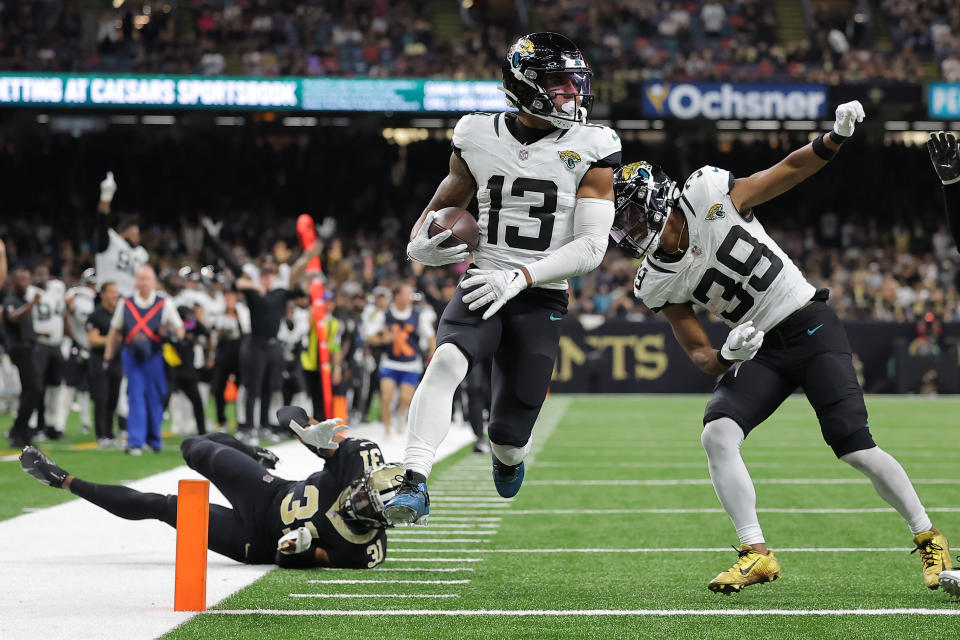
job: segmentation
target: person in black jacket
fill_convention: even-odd
[[[372,441],[343,437],[344,425],[336,419],[318,423],[298,407],[283,407],[276,413],[280,423],[291,428],[304,445],[325,461],[323,469],[300,481],[289,481],[269,473],[279,459],[267,449],[248,446],[224,432],[186,438],[180,446],[186,463],[212,482],[230,502],[233,508],[210,504],[208,548],[239,562],[251,564],[276,564],[284,568],[329,567],[362,569],[376,567],[386,559],[388,526],[382,514],[383,501],[389,499],[400,485],[401,466],[385,463],[378,445]],[[156,519],[176,527],[177,496],[140,492],[124,486],[100,484],[82,480],[65,471],[34,447],[25,448],[19,460],[24,471],[46,485],[64,489],[120,517],[131,520]]]
[[[307,263],[322,252],[323,245],[317,241],[312,249],[304,252],[291,268],[288,287],[275,287],[276,270],[272,262],[264,261],[259,270],[259,278],[255,281],[246,275],[241,266],[219,238],[219,226],[205,217],[202,221],[207,234],[207,238],[227,267],[236,277],[236,288],[243,293],[250,312],[251,331],[241,345],[240,359],[241,379],[246,390],[245,405],[245,424],[239,429],[249,441],[253,441],[258,423],[255,414],[256,401],[260,400],[260,415],[259,426],[261,431],[269,433],[268,415],[271,392],[280,390],[283,366],[283,351],[277,336],[286,311],[287,301],[307,295],[299,283],[305,274]]]
[[[28,422],[30,415],[39,407],[43,387],[36,356],[36,338],[31,315],[32,309],[43,297],[37,292],[31,300],[26,300],[27,290],[31,282],[31,275],[28,269],[19,268],[14,271],[12,278],[12,290],[8,292],[3,304],[3,322],[7,339],[8,352],[13,363],[18,368],[21,386],[21,392],[17,417],[8,435],[10,446],[18,449],[31,443],[31,432]]]

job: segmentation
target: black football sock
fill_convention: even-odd
[[[406,479],[414,484],[426,483],[426,476],[417,472],[408,469],[405,473]]]
[[[203,438],[228,446],[237,450],[255,460],[259,460],[256,454],[255,448],[245,444],[233,436],[226,433],[214,432],[202,436]]]
[[[73,478],[69,488],[71,492],[119,517],[130,520],[156,519],[165,522],[171,526],[176,526],[176,497],[152,493],[143,493],[124,486],[100,484]]]

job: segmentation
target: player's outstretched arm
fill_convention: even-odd
[[[112,200],[117,190],[117,186],[112,171],[108,171],[105,178],[100,184],[100,196],[97,208],[99,214],[95,234],[95,248],[98,253],[106,251],[109,245],[109,236],[108,231]]]
[[[313,418],[307,416],[306,412],[301,407],[291,406],[285,406],[277,410],[278,425],[289,427],[301,442],[316,455],[325,458],[329,458],[336,454],[340,442],[344,441],[347,428],[342,419],[337,418],[320,422]]]
[[[467,245],[463,244],[452,247],[439,247],[452,235],[452,231],[448,230],[429,238],[429,225],[438,210],[448,207],[466,208],[476,191],[476,184],[466,165],[456,154],[452,153],[450,157],[448,174],[441,182],[426,208],[413,226],[407,248],[408,257],[412,260],[430,266],[440,266],[461,262],[468,256]]]
[[[862,106],[857,100],[839,105],[836,110],[836,120],[832,131],[821,135],[811,143],[794,151],[776,165],[745,178],[736,179],[730,194],[734,206],[744,214],[753,207],[770,200],[786,192],[818,171],[831,160],[840,147],[854,132],[855,124],[863,120],[865,116]]]
[[[960,250],[960,148],[954,134],[941,131],[937,133],[931,133],[927,146],[935,170],[942,183],[948,226]]]
[[[672,326],[675,336],[692,361],[704,372],[713,375],[719,375],[731,366],[753,358],[762,346],[764,332],[754,328],[751,320],[734,327],[728,335],[722,348],[718,350],[713,348],[699,320],[689,304],[672,304],[664,307],[663,312]]]

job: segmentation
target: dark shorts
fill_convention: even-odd
[[[745,435],[768,417],[798,388],[802,389],[816,412],[824,439],[838,457],[875,446],[868,428],[864,398],[853,368],[850,344],[842,324],[831,308],[823,302],[816,301],[786,319],[765,335],[763,345],[755,357],[741,366],[736,376],[733,367],[722,376],[706,409],[704,423],[726,416],[738,423]]]
[[[89,378],[88,365],[89,353],[85,349],[82,353],[80,348],[75,345],[71,348],[70,355],[66,362],[64,379],[67,385],[81,391],[89,391]],[[82,354],[87,355],[84,358]]]
[[[566,314],[567,296],[565,291],[534,288],[526,290],[509,302],[497,314],[485,321],[481,319],[484,308],[471,312],[462,300],[463,290],[459,287],[442,314],[437,335],[437,344],[454,344],[466,355],[471,366],[493,356],[491,412],[488,434],[492,443],[521,447],[527,442],[549,388],[555,361],[558,354],[562,320]]]
[[[55,345],[37,344],[36,349],[36,355],[38,368],[40,372],[42,382],[44,386],[58,386],[63,382],[65,371],[65,361],[59,346]]]

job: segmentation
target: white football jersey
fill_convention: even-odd
[[[573,221],[579,185],[586,172],[600,161],[614,156],[618,164],[621,145],[619,137],[612,129],[599,125],[577,125],[565,130],[559,129],[536,141],[525,144],[517,140],[504,123],[509,114],[478,114],[462,116],[454,130],[453,143],[455,152],[463,160],[476,182],[479,211],[480,245],[473,254],[475,263],[483,269],[513,269],[538,261],[573,240]],[[536,285],[547,289],[567,289],[566,280]]]
[[[94,311],[96,304],[96,294],[94,290],[87,286],[77,286],[69,289],[66,294],[73,297],[74,309],[69,318],[73,328],[77,344],[84,349],[89,349],[89,343],[86,336],[86,323],[89,316]]]
[[[635,291],[644,304],[654,310],[676,303],[691,303],[704,307],[731,327],[751,320],[758,329],[768,331],[811,299],[816,291],[792,261],[767,234],[760,223],[752,214],[742,217],[729,197],[734,178],[728,171],[705,165],[689,177],[682,189],[679,208],[685,214],[689,231],[689,248],[678,262],[659,261],[651,254],[644,259],[635,281]]]
[[[28,289],[26,300],[32,300],[37,293],[41,293],[41,300],[31,310],[34,329],[37,334],[37,341],[42,344],[60,346],[64,338],[64,324],[65,304],[64,297],[66,289],[62,281],[55,279],[48,280],[44,289],[30,285]],[[45,336],[40,334],[49,334]]]
[[[109,243],[107,248],[104,252],[95,254],[95,266],[98,283],[115,282],[121,296],[128,297],[133,296],[135,276],[138,270],[149,261],[149,255],[145,248],[141,246],[133,247],[113,229],[108,229]]]

